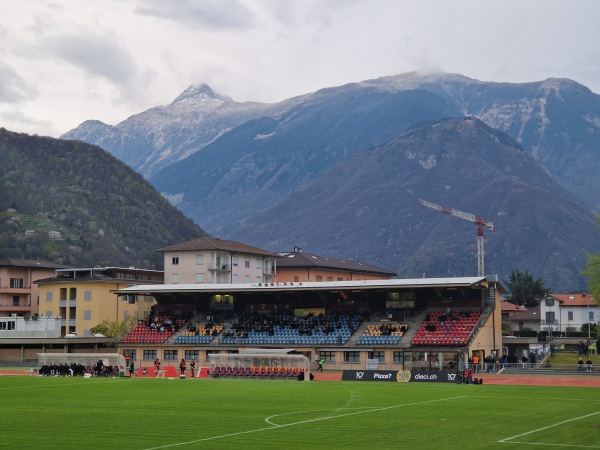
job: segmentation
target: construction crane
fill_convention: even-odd
[[[448,207],[444,207],[421,199],[417,201],[421,204],[435,210],[475,223],[477,227],[477,248],[478,270],[478,276],[484,277],[484,236],[483,227],[486,226],[492,231],[495,229],[493,223],[481,217],[472,214],[459,211]]]

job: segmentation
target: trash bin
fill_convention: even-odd
[[[120,377],[125,377],[125,375],[124,371],[120,371],[119,376]]]

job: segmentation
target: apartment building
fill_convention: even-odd
[[[61,336],[74,335],[81,337],[88,337],[92,335],[91,329],[105,320],[112,322],[120,321],[132,315],[141,319],[146,317],[155,301],[152,297],[138,296],[117,296],[113,291],[138,285],[164,284],[164,273],[160,271],[130,268],[108,267],[88,268],[56,269],[52,277],[36,281],[39,287],[40,300],[39,313],[41,317],[61,317]]]
[[[68,266],[45,261],[32,260],[12,258],[0,258],[0,317],[24,317],[38,315],[39,307],[39,289],[36,283],[37,280],[51,277],[56,269],[68,268]]]

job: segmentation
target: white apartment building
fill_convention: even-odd
[[[540,331],[555,331],[565,332],[569,330],[576,331],[580,331],[582,326],[589,323],[598,323],[600,316],[600,308],[594,298],[588,293],[574,293],[570,294],[548,294],[540,301]]]
[[[210,237],[204,237],[166,247],[157,250],[164,254],[164,284],[227,284],[250,283],[270,283],[275,281],[275,271],[277,254],[239,242]]]

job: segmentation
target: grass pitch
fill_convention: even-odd
[[[439,383],[313,382],[250,380],[161,379],[18,377],[0,377],[0,395],[3,407],[0,447],[8,449],[50,448],[71,449],[94,448],[156,449],[280,448],[285,449],[316,448],[440,449],[547,448],[600,448],[600,392],[595,388],[443,384]]]

